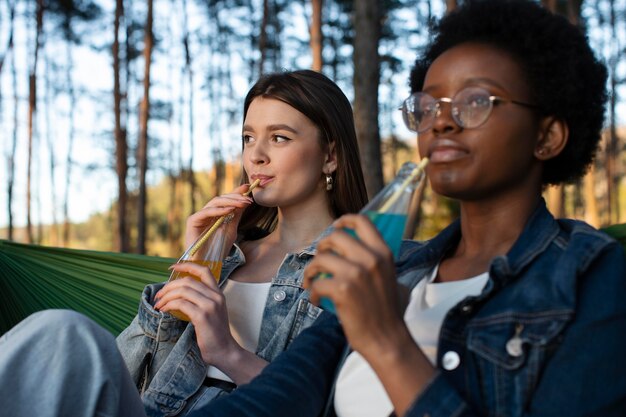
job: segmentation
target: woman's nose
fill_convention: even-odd
[[[443,133],[459,129],[462,127],[457,123],[452,114],[453,110],[451,103],[445,102],[439,102],[436,114],[434,119],[432,128],[434,132],[439,133]]]
[[[267,164],[269,161],[269,155],[265,141],[261,140],[257,140],[257,142],[249,150],[248,158],[253,164],[258,165]]]

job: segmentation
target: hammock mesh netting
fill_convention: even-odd
[[[30,314],[40,310],[52,308],[64,308],[79,311],[90,317],[116,335],[128,325],[136,313],[141,292],[146,284],[163,281],[169,276],[168,268],[176,259],[127,254],[58,248],[21,244],[0,240],[0,335]],[[609,226],[603,230],[618,240],[626,248],[626,224]]]
[[[143,287],[147,284],[166,280],[169,275],[168,266],[175,262],[175,259],[128,254],[70,249],[21,244],[0,240],[0,334],[4,333],[21,320],[33,312],[51,308],[62,308],[75,310],[87,315],[116,335],[128,325],[137,311],[139,298]]]

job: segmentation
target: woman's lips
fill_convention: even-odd
[[[260,180],[259,187],[263,187],[274,180],[274,177],[265,175],[258,174],[254,174],[250,177],[252,181],[258,179]]]
[[[464,157],[468,155],[468,151],[456,142],[449,139],[437,139],[431,143],[428,149],[428,155],[431,163],[441,163],[450,162]]]
[[[260,186],[263,187],[274,180],[274,178],[273,177],[269,177],[267,178],[261,179]]]
[[[467,155],[467,152],[461,150],[457,148],[436,148],[431,154],[429,159],[431,163],[450,162],[461,158]]]

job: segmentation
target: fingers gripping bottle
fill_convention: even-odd
[[[398,257],[410,207],[415,191],[419,189],[425,181],[424,168],[428,162],[428,158],[423,158],[418,165],[410,161],[402,165],[395,178],[378,193],[360,212],[370,219],[381,235],[393,254],[395,260]],[[320,301],[321,307],[328,311],[336,312],[332,301],[323,297]],[[333,277],[329,274],[320,274],[318,278],[326,279]],[[356,238],[356,236],[352,230],[346,229],[349,234]]]
[[[233,213],[219,217],[210,227],[206,228],[198,238],[184,253],[176,263],[192,262],[196,264],[208,267],[214,278],[219,282],[222,266],[222,262],[230,248],[227,244],[227,238],[228,226],[233,218]],[[173,271],[170,276],[168,282],[180,278],[189,276],[197,280],[200,278],[184,272]],[[169,313],[183,321],[190,321],[189,317],[179,311],[172,311]],[[243,195],[247,196],[258,185],[260,181],[256,180]]]

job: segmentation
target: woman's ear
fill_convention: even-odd
[[[551,159],[557,156],[562,152],[568,141],[569,133],[569,129],[567,123],[563,120],[552,117],[546,117],[540,121],[540,133],[535,147],[534,154],[537,159],[544,161]]]
[[[332,174],[337,168],[336,145],[334,141],[329,144],[324,163],[322,172],[325,174]]]

